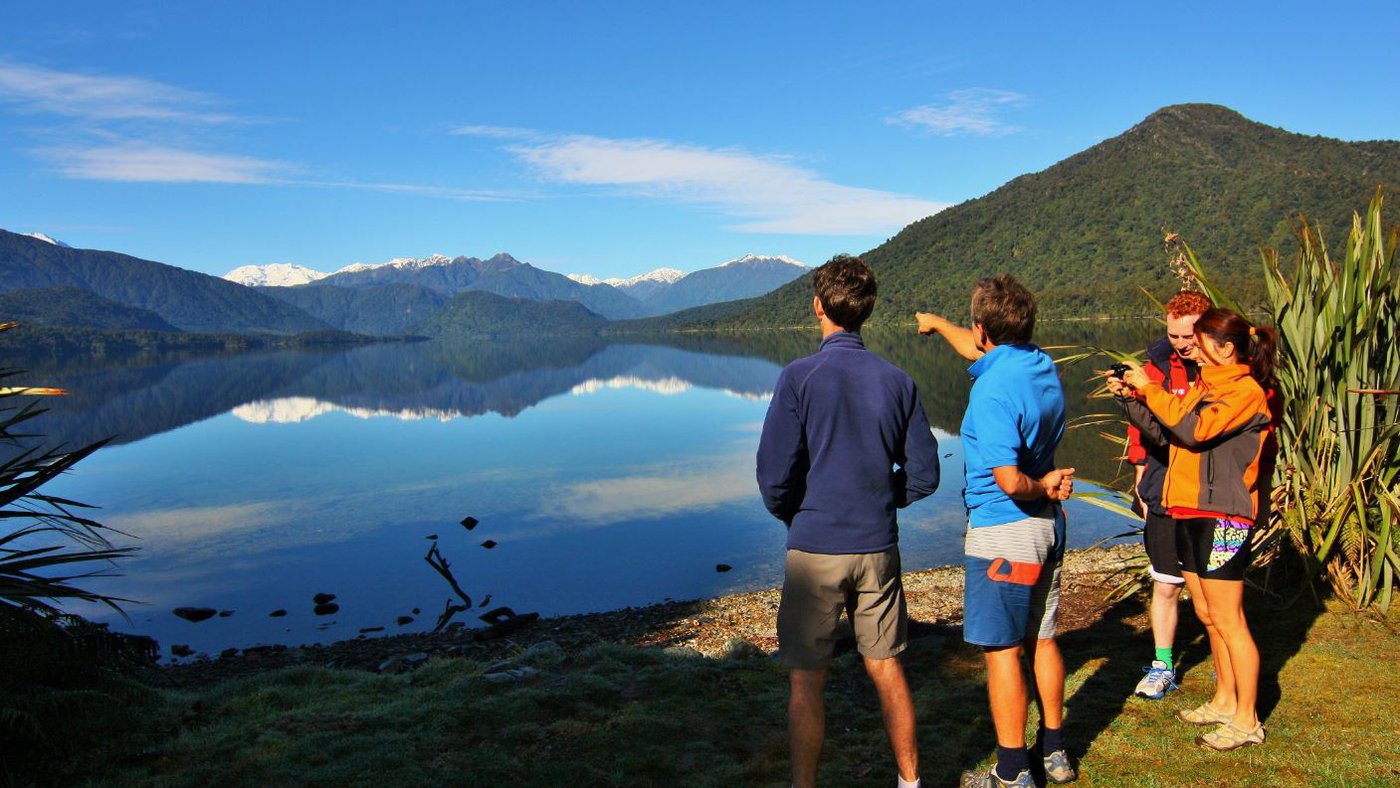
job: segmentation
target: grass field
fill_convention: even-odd
[[[107,747],[48,775],[55,783],[128,786],[493,786],[516,785],[621,786],[780,786],[788,783],[785,723],[786,671],[766,656],[718,660],[619,645],[602,645],[574,653],[548,649],[516,661],[539,673],[511,683],[484,680],[491,666],[465,659],[435,659],[413,673],[395,676],[317,668],[292,668],[191,691],[162,691],[140,727],[115,733]],[[1198,730],[1177,722],[1171,713],[1209,698],[1211,665],[1199,627],[1183,607],[1183,689],[1158,702],[1130,697],[1149,647],[1137,602],[1122,604],[1060,638],[1069,671],[1066,728],[1071,751],[1081,761],[1081,786],[1400,786],[1400,691],[1394,678],[1400,644],[1393,616],[1389,621],[1305,599],[1286,608],[1252,595],[1247,606],[1263,657],[1262,708],[1270,736],[1266,745],[1223,755],[1193,746]],[[926,786],[955,785],[961,770],[987,765],[994,751],[980,653],[962,644],[956,627],[921,625],[906,661],[920,717],[921,772]],[[820,779],[829,786],[891,786],[895,777],[871,688],[853,653],[838,657],[828,689],[828,731]]]

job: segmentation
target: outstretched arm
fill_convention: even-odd
[[[959,326],[940,316],[930,313],[915,313],[919,333],[925,335],[940,334],[958,354],[970,361],[974,361],[984,355],[984,351],[977,348],[973,334],[970,329]]]

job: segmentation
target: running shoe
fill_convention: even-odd
[[[1143,668],[1145,675],[1136,686],[1134,694],[1138,696],[1154,700],[1164,698],[1168,692],[1178,689],[1174,672],[1166,663],[1160,660],[1154,660],[1151,665]]]
[[[1065,784],[1075,781],[1079,775],[1065,750],[1061,749],[1045,755],[1042,759],[1047,781],[1052,784]]]
[[[1176,717],[1183,722],[1194,725],[1217,725],[1231,722],[1233,718],[1233,712],[1220,711],[1211,706],[1208,701],[1193,709],[1182,710],[1176,711]]]
[[[1217,729],[1196,738],[1195,743],[1202,747],[1220,752],[1225,752],[1248,746],[1261,745],[1265,742],[1266,734],[1264,725],[1258,722],[1252,730],[1239,728],[1230,722],[1226,722]]]
[[[959,786],[963,788],[1036,788],[1036,783],[1029,769],[1020,771],[1015,780],[1008,782],[1001,779],[997,776],[994,767],[985,772],[976,772],[966,771],[962,774]]]

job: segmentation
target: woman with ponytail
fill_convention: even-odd
[[[1140,367],[1131,366],[1121,379],[1109,378],[1109,387],[1145,439],[1169,446],[1167,475],[1163,485],[1163,504],[1177,524],[1178,551],[1185,581],[1198,617],[1207,630],[1216,674],[1214,697],[1197,708],[1179,711],[1177,717],[1190,724],[1219,726],[1196,739],[1197,744],[1220,752],[1265,743],[1265,730],[1256,713],[1259,655],[1243,612],[1243,577],[1250,563],[1250,535],[1254,524],[1267,512],[1267,492],[1272,471],[1273,421],[1269,404],[1278,334],[1270,327],[1253,327],[1243,316],[1228,310],[1212,307],[1196,321],[1194,359],[1201,366],[1198,386],[1179,398],[1149,379]]]

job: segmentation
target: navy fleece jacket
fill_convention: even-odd
[[[787,547],[819,554],[879,553],[898,544],[896,510],[935,492],[941,478],[937,444],[911,377],[866,349],[859,334],[839,331],[825,338],[816,354],[794,361],[781,371],[764,423],[757,456],[757,480],[766,508],[789,527]]]

